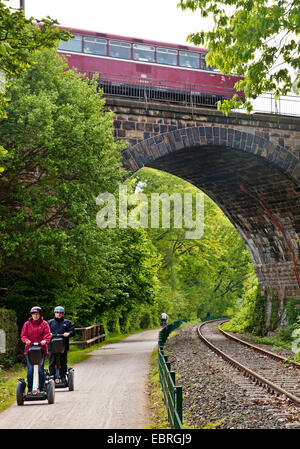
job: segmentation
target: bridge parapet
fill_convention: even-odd
[[[193,108],[185,106],[160,103],[146,103],[130,99],[116,98],[107,97],[106,102],[106,108],[115,112],[114,126],[115,138],[119,140],[127,140],[130,146],[131,146],[155,136],[184,128],[203,126],[215,126],[219,125],[223,128],[232,128],[261,137],[275,145],[283,147],[292,152],[298,157],[300,156],[300,117],[269,114],[258,114],[247,115],[240,113],[231,113],[228,117],[224,116],[222,112],[212,108]]]

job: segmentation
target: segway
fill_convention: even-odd
[[[53,379],[49,378],[45,380],[44,391],[40,392],[36,391],[38,390],[39,373],[38,371],[39,365],[41,365],[43,361],[43,351],[41,347],[40,343],[32,343],[33,346],[30,347],[28,351],[28,359],[30,364],[33,365],[33,387],[32,391],[25,394],[26,384],[25,380],[22,378],[18,378],[17,388],[16,392],[17,402],[18,405],[23,405],[25,401],[31,401],[48,400],[48,404],[53,404],[55,400],[55,390],[54,383]]]
[[[55,369],[56,367],[54,379],[55,388],[64,388],[68,387],[70,392],[74,390],[74,370],[72,367],[68,367],[66,375],[62,375],[62,370],[60,356],[65,350],[65,341],[62,334],[53,334],[51,341],[51,351],[55,356]]]

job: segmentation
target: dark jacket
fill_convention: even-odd
[[[48,323],[52,334],[62,334],[66,332],[70,332],[70,337],[74,335],[75,334],[75,330],[74,326],[71,321],[68,320],[63,318],[54,318],[50,320],[49,319]],[[65,342],[65,350],[68,351],[69,349],[69,337],[63,337]],[[50,341],[49,348],[49,352],[51,352],[51,343]]]

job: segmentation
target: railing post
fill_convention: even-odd
[[[180,421],[181,422],[177,424],[180,426],[180,425],[182,422],[182,388],[181,386],[177,386],[176,389],[176,410],[178,417]],[[177,427],[179,428],[181,427]]]
[[[148,106],[147,93],[146,88],[147,90],[146,85],[144,91],[145,104],[145,108],[146,112],[148,110]]]
[[[84,348],[86,348],[87,344],[86,342],[87,340],[87,331],[85,327],[82,331],[83,347]]]

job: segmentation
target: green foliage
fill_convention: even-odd
[[[240,299],[253,283],[257,286],[257,280],[249,254],[242,240],[232,225],[217,206],[205,195],[204,202],[204,235],[199,239],[185,239],[185,228],[175,228],[173,221],[168,229],[148,229],[148,234],[161,257],[162,263],[161,268],[158,273],[160,282],[158,300],[161,312],[165,309],[172,320],[186,318],[193,319],[200,316],[205,316],[208,311],[213,315],[218,316],[233,312],[239,305]],[[201,192],[196,187],[175,176],[149,168],[143,168],[136,175],[139,187],[143,186],[143,193],[150,195],[150,193],[190,193],[194,195]],[[174,206],[171,202],[171,217]],[[152,211],[149,207],[149,217]]]
[[[249,329],[252,334],[264,336],[267,330],[266,327],[266,313],[267,295],[267,291],[266,291],[262,294],[258,288],[257,293],[255,300],[253,314],[251,317],[251,321]]]
[[[212,31],[200,31],[189,35],[189,40],[196,45],[202,45],[207,47],[209,54],[206,58],[208,65],[216,65],[222,73],[229,74],[241,75],[245,78],[236,85],[237,90],[243,90],[248,100],[265,92],[272,92],[275,96],[284,95],[291,91],[292,85],[299,88],[300,80],[299,70],[300,66],[300,46],[298,37],[300,30],[300,7],[298,1],[284,0],[192,0],[180,0],[179,5],[182,9],[200,10],[202,17],[214,17],[214,26]],[[227,114],[230,108],[238,106],[241,102],[237,97],[232,100],[224,100],[222,108]],[[242,106],[251,112],[252,108],[249,100]]]
[[[225,330],[243,333],[252,333],[256,335],[265,335],[266,329],[266,294],[261,294],[257,285],[257,283],[252,281],[252,285],[249,285],[244,294],[242,303],[240,308],[231,320],[223,324],[222,327]]]
[[[48,17],[38,20],[34,18],[26,19],[22,10],[14,9],[7,7],[3,1],[0,1],[1,42],[0,48],[1,60],[1,68],[7,74],[17,74],[28,67],[32,64],[31,57],[38,50],[47,48],[51,48],[57,44],[60,39],[67,40],[71,37],[68,31],[59,29],[55,26],[58,22]],[[40,26],[35,25],[39,22]]]
[[[280,314],[280,310],[279,297],[277,292],[272,294],[272,306],[270,320],[269,331],[273,331],[278,328],[278,326],[280,323],[281,316]]]
[[[7,77],[19,74],[33,64],[32,56],[40,49],[51,48],[55,47],[59,40],[66,40],[70,38],[69,32],[55,27],[58,22],[49,18],[42,19],[39,27],[33,22],[40,22],[34,18],[26,19],[23,11],[7,7],[3,1],[0,1],[0,99],[0,119],[6,116],[6,110],[7,104],[10,100],[9,95],[6,95],[6,89],[8,86]],[[0,161],[4,158],[8,151],[0,144]],[[4,171],[4,167],[0,167],[0,173]]]
[[[18,336],[17,329],[16,318],[16,314],[14,311],[5,309],[0,307],[0,329],[4,330],[6,339],[6,353],[0,353],[0,368],[2,364],[5,367],[12,366],[16,352]]]
[[[0,371],[0,413],[6,408],[16,402],[16,378],[21,377],[26,378],[26,369],[23,365],[19,364],[15,364],[10,368],[6,368]]]
[[[296,352],[294,356],[295,361],[299,363],[300,363],[300,323],[300,317],[299,314],[293,326],[293,339],[295,339],[297,344],[296,345]]]
[[[300,298],[294,299],[295,298],[291,298],[286,301],[286,303],[285,310],[288,323],[288,325],[294,325],[300,317]]]

